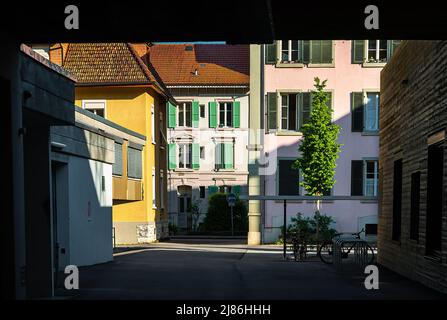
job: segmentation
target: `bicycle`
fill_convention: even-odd
[[[333,264],[333,249],[335,241],[341,238],[342,235],[348,234],[355,237],[353,239],[361,239],[360,234],[365,232],[363,228],[360,232],[356,233],[338,233],[334,235],[331,240],[323,243],[320,247],[318,251],[318,255],[321,261],[327,264]],[[340,249],[341,251],[341,259],[347,259],[350,253],[356,245],[354,242],[349,243],[349,238],[346,238],[346,243],[349,245],[347,246],[342,245]],[[366,248],[366,254],[368,255],[367,260],[367,264],[372,264],[374,260],[374,250],[369,244],[365,242]]]

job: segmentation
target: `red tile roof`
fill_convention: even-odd
[[[249,85],[249,45],[202,44],[156,44],[149,48],[150,61],[166,85]],[[197,69],[197,75],[194,73]]]
[[[133,45],[128,43],[70,43],[63,63],[63,67],[75,76],[79,85],[110,85],[133,84],[151,84],[157,86],[166,96],[171,96],[163,82],[151,64],[143,62]]]

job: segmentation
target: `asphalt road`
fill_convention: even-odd
[[[71,291],[68,295],[75,299],[207,299],[279,299],[284,300],[307,299],[447,299],[445,296],[385,269],[380,268],[380,284],[378,290],[367,290],[364,286],[364,275],[360,272],[353,272],[348,268],[342,273],[336,271],[332,266],[316,261],[303,262],[283,261],[281,247],[273,246],[264,246],[248,247],[233,241],[215,240],[207,240],[179,240],[149,245],[129,251],[123,251],[115,255],[113,262],[80,268],[80,289]]]

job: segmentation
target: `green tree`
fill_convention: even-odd
[[[312,107],[310,117],[307,123],[303,124],[301,130],[304,138],[299,146],[301,157],[294,162],[294,168],[299,169],[303,177],[301,184],[305,189],[308,196],[313,196],[320,197],[329,192],[336,182],[334,178],[336,163],[341,147],[337,140],[340,129],[338,125],[332,122],[332,109],[328,103],[328,96],[325,90],[327,80],[320,82],[320,78],[315,78],[315,90],[312,91]],[[319,231],[318,227],[321,199],[316,199],[316,205],[317,209],[316,213],[317,217],[317,237]]]
[[[204,227],[205,231],[231,231],[231,217],[230,210],[227,199],[227,194],[223,193],[216,193],[209,197],[208,211],[204,220]],[[248,228],[247,208],[244,201],[237,199],[237,200],[233,209],[234,229],[236,232],[241,231],[246,231]]]

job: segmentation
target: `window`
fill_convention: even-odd
[[[297,94],[281,94],[281,130],[297,130]]]
[[[178,147],[178,158],[179,168],[186,168],[191,169],[192,167],[192,144],[179,144]]]
[[[142,152],[141,150],[130,147],[128,147],[128,177],[130,178],[141,179],[142,177]]]
[[[400,241],[401,233],[401,220],[402,198],[402,159],[394,161],[393,186],[393,209],[392,214],[393,212],[392,221],[392,239],[396,241]]]
[[[200,116],[201,118],[205,118],[205,106],[204,104],[200,104],[199,109],[200,107]]]
[[[232,192],[232,187],[230,186],[219,186],[218,190],[219,190],[220,193],[224,193],[228,194]]]
[[[204,146],[200,146],[200,159],[205,159],[205,148]]]
[[[380,92],[351,92],[351,128],[352,132],[364,132],[377,133],[379,129],[379,121],[380,99]]]
[[[444,175],[443,171],[444,165],[444,148],[441,141],[441,143],[433,144],[428,147],[427,179],[427,196],[426,200],[427,205],[426,222],[426,254],[440,258],[442,242],[442,226],[443,196],[444,184],[443,186]]]
[[[219,102],[219,127],[232,127],[233,125],[233,103],[231,102]]]
[[[311,115],[312,103],[312,96],[311,92],[289,93],[280,93],[278,97],[276,93],[272,92],[273,93],[267,93],[267,101],[268,107],[267,122],[269,130],[275,130],[278,128],[283,131],[300,131],[303,124],[307,123]],[[332,92],[326,92],[328,97],[327,104],[330,108],[332,105]],[[279,118],[279,123],[277,123],[277,115]]]
[[[376,160],[365,160],[363,165],[364,169],[364,190],[363,195],[366,196],[377,196],[378,186],[378,161]]]
[[[411,192],[410,215],[410,239],[418,240],[419,236],[419,223],[420,201],[420,171],[412,173],[411,178]]]
[[[178,107],[178,126],[183,127],[192,127],[192,103],[190,102],[181,102]]]
[[[351,196],[367,196],[374,197],[378,195],[378,181],[379,177],[378,172],[378,160],[372,159],[365,160],[351,160]]]
[[[155,130],[156,132],[155,123],[155,119],[154,106],[152,106],[151,109],[151,127],[152,143],[154,144],[156,143]]]
[[[200,199],[201,198],[205,198],[205,186],[199,186]]]
[[[216,170],[223,169],[232,169],[234,168],[233,163],[233,150],[234,146],[233,143],[219,143],[216,145],[215,166]]]
[[[366,46],[367,50],[366,61],[370,63],[385,63],[387,60],[388,54],[388,50],[387,40],[366,40],[367,44]]]
[[[82,103],[83,108],[99,116],[104,117],[105,117],[105,107],[106,103],[105,100],[83,100]]]
[[[152,168],[152,204],[153,208],[156,208],[156,181],[155,168]]]
[[[112,171],[113,175],[122,175],[122,171],[123,167],[122,168],[123,163],[122,158],[122,148],[123,148],[121,143],[116,142],[114,143],[115,153],[115,160],[112,166]]]
[[[290,63],[291,64],[295,63],[312,64],[333,64],[333,44],[331,40],[283,40],[271,45],[266,45],[266,63],[276,63],[277,60],[284,64]],[[278,50],[275,48],[279,46]]]
[[[380,94],[377,92],[369,92],[367,93],[366,94],[366,99],[364,115],[365,115],[364,126],[364,130],[367,131],[378,131],[379,129],[379,103],[380,97],[379,99]]]
[[[284,160],[280,159],[278,162],[277,185],[278,183],[278,195],[300,195],[299,188],[299,170],[291,168],[295,160]]]
[[[300,41],[296,40],[285,40],[281,41],[281,61],[284,62],[296,62],[300,61],[300,48],[301,44]]]

